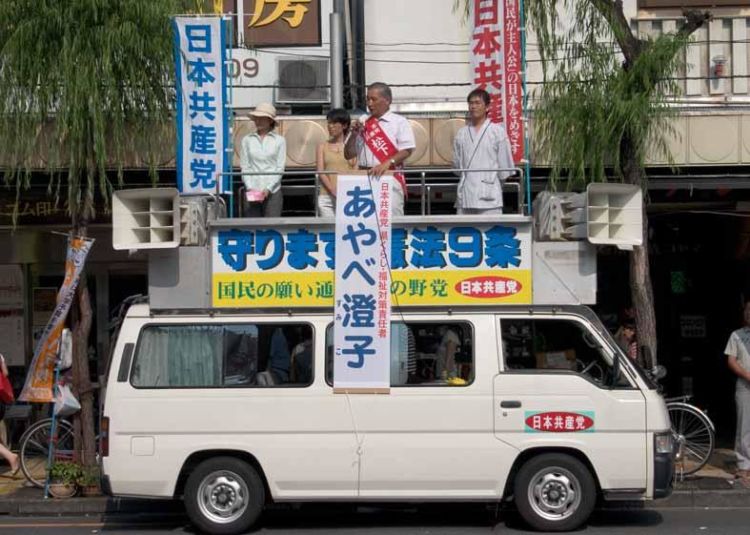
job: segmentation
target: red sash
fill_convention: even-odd
[[[381,163],[390,159],[399,151],[398,149],[380,126],[377,117],[371,116],[365,121],[364,128],[364,140],[376,160]],[[399,182],[404,192],[404,197],[408,196],[405,179],[403,173],[396,171],[394,174],[395,179]],[[392,165],[388,169],[402,169],[401,165],[397,168]]]

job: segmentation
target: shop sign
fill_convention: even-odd
[[[321,23],[320,0],[243,0],[243,20],[244,42],[247,47],[292,46],[321,46]]]
[[[451,223],[451,218],[437,219],[432,222],[405,226],[394,222],[391,234],[390,258],[391,276],[390,290],[394,306],[432,306],[441,307],[467,305],[526,304],[532,303],[531,270],[531,227],[529,223]],[[273,228],[261,225],[214,228],[211,235],[212,301],[214,308],[282,307],[332,307],[334,303],[335,236],[333,226],[314,225]]]

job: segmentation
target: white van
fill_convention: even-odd
[[[112,495],[163,498],[182,497],[191,520],[204,532],[220,534],[241,533],[255,522],[266,504],[273,502],[352,501],[498,501],[512,499],[525,520],[535,529],[553,531],[573,530],[586,521],[598,500],[649,500],[670,494],[673,473],[672,440],[666,406],[650,380],[622,354],[594,314],[584,306],[535,306],[469,307],[453,310],[393,309],[390,394],[335,394],[332,385],[332,313],[298,311],[282,313],[192,312],[161,314],[140,303],[130,308],[116,343],[104,403],[103,469],[106,489]]]

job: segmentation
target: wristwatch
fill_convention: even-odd
[[[395,159],[393,158],[391,158],[390,161],[391,164],[395,167],[397,164]]]

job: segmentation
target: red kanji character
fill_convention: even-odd
[[[501,65],[494,60],[492,60],[488,63],[484,62],[480,62],[474,69],[475,73],[474,83],[480,88],[485,88],[489,82],[492,86],[501,89],[500,81],[501,77]]]
[[[500,31],[498,30],[493,31],[487,25],[473,34],[473,39],[476,43],[473,48],[473,53],[479,55],[489,58],[496,52],[501,51],[502,47],[499,41]]]
[[[476,27],[484,25],[492,25],[498,23],[498,19],[497,0],[474,0],[474,26]]]

